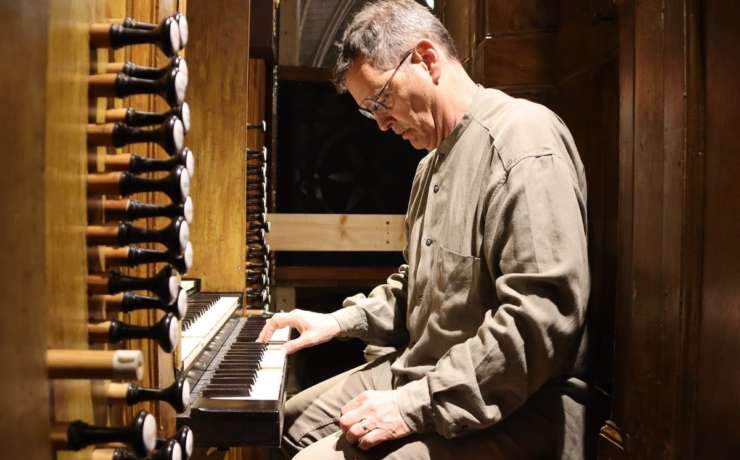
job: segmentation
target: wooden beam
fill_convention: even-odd
[[[315,266],[276,266],[276,281],[279,286],[321,286],[371,284],[376,284],[384,282],[388,276],[397,271],[397,266]]]
[[[335,214],[270,214],[269,219],[272,223],[272,228],[268,236],[269,245],[273,251],[400,251],[405,247],[406,235],[403,215],[357,215]]]

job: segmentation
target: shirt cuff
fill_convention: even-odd
[[[340,337],[356,337],[361,338],[367,335],[368,325],[365,312],[359,307],[354,306],[352,307],[344,307],[330,314],[338,323],[340,327]]]
[[[402,417],[411,430],[418,433],[433,431],[434,424],[431,418],[431,400],[427,377],[409,382],[395,390],[397,393],[397,399],[400,413]]]

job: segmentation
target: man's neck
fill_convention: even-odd
[[[477,90],[477,86],[468,75],[459,63],[450,63],[448,70],[440,80],[439,82],[435,122],[436,126],[436,145],[432,148],[437,148],[461,121],[463,117],[468,111],[472,102],[474,95]]]

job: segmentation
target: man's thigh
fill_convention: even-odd
[[[342,431],[336,431],[300,451],[293,459],[300,460],[451,460],[484,458],[488,460],[531,460],[554,457],[540,455],[543,451],[535,445],[537,440],[532,440],[532,444],[522,444],[506,430],[488,430],[455,439],[447,439],[435,433],[414,434],[398,440],[384,443],[366,451],[360,449],[346,440]]]
[[[368,460],[373,459],[396,460],[404,459],[435,460],[458,460],[462,458],[484,458],[492,460],[537,460],[558,458],[581,459],[582,455],[576,445],[564,447],[559,439],[563,435],[562,430],[568,426],[568,407],[563,407],[563,401],[559,402],[560,398],[548,398],[534,401],[495,426],[453,439],[447,439],[435,433],[426,433],[416,434],[394,441],[384,443],[368,451],[364,451],[346,441],[342,432],[337,430],[326,436],[302,450],[294,459],[299,460]],[[582,417],[574,412],[572,416],[577,419]],[[572,410],[582,407],[574,403]]]
[[[338,375],[303,391],[288,400],[284,409],[285,423],[283,439],[286,449],[291,453],[306,447],[339,430],[338,420],[341,414],[341,408],[348,402],[364,391],[369,390],[392,390],[392,376],[389,365],[394,356],[385,356],[372,362]]]

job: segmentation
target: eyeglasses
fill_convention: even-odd
[[[380,90],[375,96],[365,98],[358,109],[361,114],[370,119],[375,120],[375,113],[377,112],[390,110],[387,106],[380,101],[382,98],[384,93],[389,86],[393,78],[407,58],[413,53],[414,49],[412,49],[405,53],[389,78]]]

